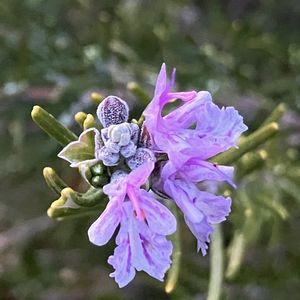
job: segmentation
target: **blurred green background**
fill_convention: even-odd
[[[224,228],[226,246],[231,245],[233,236],[242,232],[246,238],[243,260],[239,272],[224,282],[223,299],[298,299],[300,292],[300,166],[299,162],[300,130],[300,2],[296,0],[279,1],[271,0],[253,0],[201,1],[175,0],[156,1],[146,0],[1,0],[0,5],[0,232],[0,300],[39,299],[51,300],[76,299],[206,299],[209,271],[209,258],[196,253],[196,242],[184,227],[184,247],[180,277],[177,288],[171,296],[164,293],[164,285],[141,273],[129,286],[121,290],[108,275],[111,270],[105,259],[113,252],[113,242],[101,248],[91,245],[87,238],[87,228],[98,215],[58,223],[47,218],[46,211],[55,196],[48,189],[42,178],[42,168],[51,164],[73,188],[80,189],[80,180],[77,173],[56,157],[60,148],[31,121],[30,112],[34,104],[41,105],[79,134],[80,129],[72,119],[78,110],[94,113],[96,106],[88,99],[91,91],[119,95],[130,103],[132,117],[137,117],[145,105],[126,89],[128,81],[136,81],[150,94],[162,61],[170,68],[177,66],[177,84],[180,89],[210,90],[219,105],[234,105],[239,109],[251,131],[257,128],[278,103],[285,102],[289,108],[281,123],[281,135],[263,147],[270,157],[264,166],[239,180],[239,188],[233,197],[234,201],[233,212]]]

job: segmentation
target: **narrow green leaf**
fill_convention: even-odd
[[[51,137],[55,139],[58,143],[64,146],[77,139],[77,136],[71,131],[64,126],[55,118],[45,110],[39,106],[34,106],[31,113],[32,118],[35,123]]]

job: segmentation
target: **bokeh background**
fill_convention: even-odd
[[[76,111],[95,112],[95,105],[88,99],[91,91],[119,95],[130,103],[133,118],[137,117],[145,105],[127,90],[127,83],[133,80],[139,83],[146,92],[151,94],[157,73],[163,61],[170,67],[177,66],[177,87],[181,89],[209,90],[219,105],[234,105],[239,109],[251,131],[259,127],[277,103],[284,102],[289,108],[282,121],[280,135],[265,146],[269,159],[262,167],[238,180],[239,188],[234,197],[233,213],[224,227],[225,245],[230,245],[233,237],[241,232],[246,236],[243,259],[237,275],[224,281],[223,299],[298,299],[300,292],[300,176],[299,157],[300,135],[300,42],[300,2],[296,0],[239,0],[209,1],[167,0],[163,1],[139,0],[1,0],[0,5],[0,267],[0,300],[39,299],[51,300],[76,299],[206,299],[209,271],[209,258],[196,253],[196,242],[187,230],[183,227],[184,244],[180,279],[174,294],[164,294],[164,285],[141,273],[129,286],[121,290],[108,275],[111,270],[105,259],[113,252],[113,243],[101,248],[91,245],[87,238],[87,229],[97,215],[60,222],[49,220],[45,212],[55,197],[48,189],[42,178],[42,168],[51,164],[73,188],[78,188],[80,181],[78,174],[55,156],[61,148],[31,121],[30,112],[34,104],[41,105],[79,134],[80,129],[72,119]]]

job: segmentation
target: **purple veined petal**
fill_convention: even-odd
[[[197,239],[197,251],[201,250],[203,256],[205,256],[207,252],[208,245],[206,244],[210,242],[209,236],[213,231],[213,227],[207,222],[206,218],[203,218],[201,222],[197,223],[192,222],[186,217],[185,216],[185,221],[188,226],[193,234]]]
[[[116,240],[116,244],[118,245],[115,249],[114,254],[108,258],[108,263],[112,265],[116,272],[111,273],[109,277],[114,277],[120,288],[124,287],[131,281],[132,281],[135,275],[135,269],[132,263],[132,254],[130,242],[129,237],[129,216],[126,212],[128,204],[124,204],[125,212],[122,217],[120,229],[117,235]]]
[[[176,202],[177,205],[186,217],[190,219],[193,222],[200,222],[204,218],[204,214],[195,206],[196,198],[197,200],[198,189],[194,184],[181,179],[172,180],[168,179],[164,184],[164,190],[167,195]]]
[[[124,214],[121,223],[121,227],[117,237],[117,244],[120,245],[116,248],[114,256],[109,258],[109,263],[112,264],[116,271],[112,275],[116,280],[120,286],[126,285],[134,276],[133,272],[134,268],[139,271],[144,271],[154,278],[162,281],[165,273],[170,266],[171,263],[170,256],[172,252],[172,243],[165,238],[165,236],[152,233],[145,221],[140,221],[133,217],[134,213],[134,210],[131,202],[125,202],[123,205]]]
[[[217,154],[225,151],[232,147],[235,147],[238,139],[243,132],[247,130],[247,126],[243,123],[243,119],[233,107],[224,108],[220,108],[216,105],[208,101],[203,106],[196,115],[198,119],[196,129],[190,132],[188,131],[181,133],[185,135],[185,139],[189,141],[190,147],[185,151],[192,157],[197,157],[205,160]]]
[[[144,214],[140,206],[140,203],[138,195],[138,189],[130,185],[128,185],[127,188],[127,193],[128,197],[130,200],[133,206],[134,210],[136,214],[136,218],[139,220],[144,220]]]
[[[108,263],[113,266],[115,270],[114,272],[110,274],[110,277],[114,278],[121,289],[134,279],[136,273],[135,269],[132,265],[131,262],[132,256],[131,252],[131,248],[128,239],[128,242],[122,244],[116,247],[113,255],[108,258]]]
[[[115,173],[112,175],[115,177],[112,177],[111,182],[103,186],[103,192],[110,197],[116,197],[118,198],[118,202],[122,202],[125,198],[127,189],[127,175],[126,175],[122,173],[118,179],[116,179],[115,171]]]
[[[206,103],[205,108],[197,115],[198,119],[196,130],[204,134],[204,133],[212,135],[220,139],[227,138],[230,144],[229,147],[236,146],[237,141],[241,134],[249,128],[243,123],[243,118],[239,114],[237,110],[232,107],[220,108],[212,102],[210,103]]]
[[[170,100],[173,99],[179,99],[185,102],[192,100],[197,96],[197,92],[193,91],[189,91],[185,92],[172,92],[168,93],[168,97]]]
[[[233,182],[231,178],[233,177],[234,167],[226,166],[222,166],[198,159],[191,159],[181,168],[180,172],[184,177],[193,182],[200,182],[206,180],[211,181],[209,180],[216,181],[227,181],[232,187],[236,188],[236,186]]]
[[[193,99],[183,104],[179,107],[168,114],[163,118],[166,125],[167,126],[174,129],[179,128],[187,128],[197,121],[197,115],[202,108],[206,102],[211,102],[212,100],[210,93],[206,91],[202,91],[197,93],[196,97],[189,96]]]
[[[169,209],[159,202],[145,190],[139,190],[139,197],[140,203],[145,215],[149,228],[154,232],[158,234],[165,235],[170,235],[176,231],[176,219]]]
[[[119,224],[122,217],[122,211],[120,205],[118,201],[110,201],[105,209],[97,220],[92,224],[88,230],[88,234],[90,242],[96,245],[100,246],[105,245],[109,241],[113,234],[115,230]]]
[[[164,235],[158,235],[151,232],[145,222],[140,222],[136,221],[134,225],[138,234],[138,237],[135,237],[140,246],[135,249],[132,246],[133,252],[133,263],[137,270],[143,270],[151,276],[161,281],[163,281],[164,276],[166,271],[169,269],[171,262],[170,256],[172,252],[173,247],[171,242],[167,240]]]
[[[115,96],[108,96],[100,103],[97,109],[97,115],[103,127],[108,127],[111,125],[121,124],[122,123],[127,122],[129,114],[129,110],[128,106],[126,102],[120,98]]]
[[[147,180],[154,168],[154,162],[152,161],[148,161],[141,165],[137,168],[130,172],[128,176],[128,184],[132,185],[132,186],[137,188],[144,184]]]
[[[217,196],[213,194],[207,192],[199,191],[198,193],[198,197],[195,204],[197,208],[203,212],[206,217],[208,222],[214,224],[220,223],[220,222],[224,221],[229,214],[231,210],[231,198],[228,197],[226,198],[222,196]]]

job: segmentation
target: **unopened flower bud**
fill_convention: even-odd
[[[127,164],[131,170],[133,170],[137,168],[143,164],[143,163],[151,161],[155,161],[155,157],[151,150],[150,150],[146,148],[138,148],[136,151],[135,155],[126,160]]]
[[[115,125],[123,123],[127,121],[128,119],[129,113],[129,109],[127,103],[123,100],[118,97],[114,96],[108,96],[102,101],[98,107],[97,111],[97,115],[103,127],[107,127],[111,125]]]

